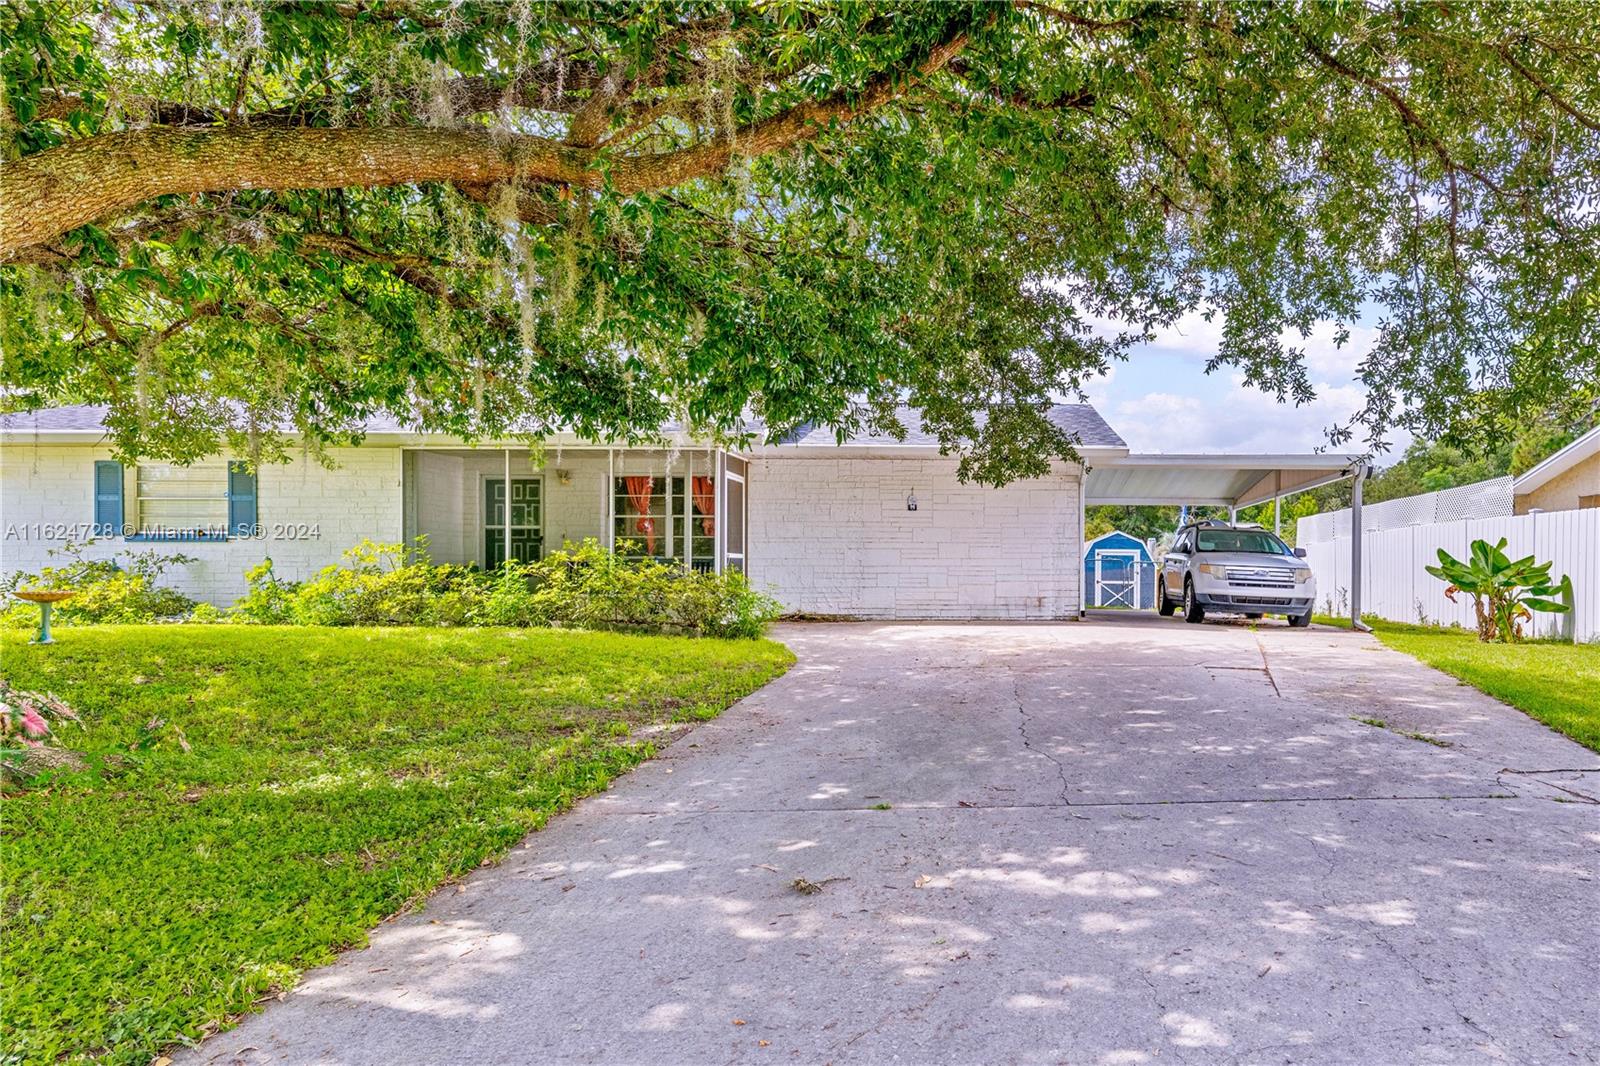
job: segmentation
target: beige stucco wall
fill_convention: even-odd
[[[1579,497],[1600,495],[1600,453],[1575,465],[1530,493],[1516,495],[1514,499],[1514,514],[1526,514],[1534,508],[1550,511],[1572,510],[1579,508]]]

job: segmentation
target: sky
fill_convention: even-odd
[[[1218,350],[1222,328],[1221,316],[1209,323],[1196,311],[1158,335],[1154,341],[1132,349],[1127,361],[1115,364],[1109,374],[1087,385],[1089,400],[1135,452],[1311,452],[1328,446],[1328,429],[1347,420],[1364,406],[1365,391],[1353,371],[1377,335],[1375,326],[1356,323],[1343,347],[1334,345],[1335,324],[1322,322],[1309,338],[1285,337],[1285,341],[1305,349],[1309,374],[1318,398],[1299,408],[1242,384],[1242,374],[1226,366],[1207,376],[1204,365]],[[1385,458],[1392,463],[1410,441],[1408,436],[1391,437],[1392,450]],[[1360,449],[1360,433],[1346,448]],[[1113,323],[1103,323],[1108,335],[1116,333]]]

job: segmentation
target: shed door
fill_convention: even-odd
[[[1100,549],[1095,552],[1095,575],[1093,605],[1099,607],[1114,607],[1141,608],[1139,553],[1133,550],[1121,549]]]

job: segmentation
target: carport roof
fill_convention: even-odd
[[[1085,482],[1085,504],[1150,505],[1177,504],[1243,507],[1337,481],[1354,474],[1361,456],[1337,454],[1130,454],[1107,458],[1091,466]]]

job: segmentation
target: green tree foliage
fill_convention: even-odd
[[[1173,533],[1177,528],[1179,508],[1175,506],[1135,506],[1100,505],[1087,507],[1085,511],[1085,539],[1092,539],[1114,530],[1119,530],[1142,541]]]
[[[1315,324],[1382,308],[1380,336],[1359,367],[1369,403],[1334,439],[1379,441],[1390,427],[1481,444],[1515,411],[1595,392],[1599,219],[1591,200],[1600,172],[1600,25],[1585,4],[1253,4],[1024,0],[1007,3],[617,3],[382,0],[213,3],[58,0],[0,6],[0,315],[7,405],[105,401],[121,452],[188,459],[227,444],[272,458],[296,431],[315,446],[344,439],[376,412],[469,437],[566,427],[591,436],[647,437],[670,418],[709,434],[737,435],[748,411],[773,435],[803,422],[894,430],[893,404],[914,402],[969,476],[992,482],[1038,471],[1072,444],[1039,415],[1153,330],[1194,309],[1226,320],[1215,362],[1288,403],[1313,395],[1298,337]]]

